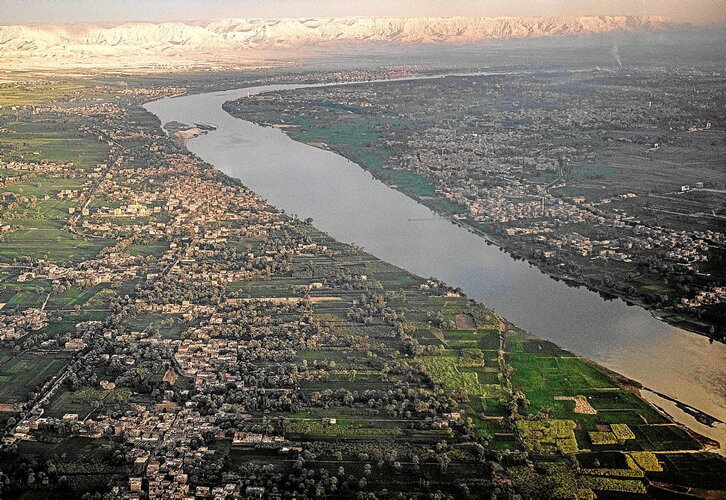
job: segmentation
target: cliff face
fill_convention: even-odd
[[[210,63],[229,61],[233,57],[265,58],[264,51],[298,49],[337,44],[382,42],[397,43],[464,43],[494,39],[527,38],[660,29],[669,26],[666,18],[651,16],[570,16],[563,17],[482,18],[478,17],[424,18],[332,18],[310,19],[229,19],[206,22],[127,23],[116,25],[48,25],[0,26],[0,61],[14,66],[24,60],[26,64],[65,65],[72,67],[112,66],[114,58],[116,64],[132,66],[175,61]]]

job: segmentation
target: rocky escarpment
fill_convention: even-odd
[[[174,62],[203,63],[227,62],[241,57],[265,58],[266,52],[284,49],[290,55],[295,49],[355,43],[464,43],[495,39],[528,38],[662,29],[670,24],[666,19],[658,16],[565,16],[561,17],[511,17],[489,18],[479,17],[357,18],[265,19],[230,19],[200,22],[128,23],[113,25],[98,25],[88,24],[0,26],[0,62],[7,66],[26,65],[81,67],[119,65],[124,66],[163,65]]]

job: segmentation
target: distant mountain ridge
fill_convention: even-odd
[[[234,54],[256,57],[255,52],[286,49],[299,49],[334,44],[384,42],[391,43],[465,43],[496,39],[531,38],[662,29],[671,25],[667,19],[659,16],[558,16],[554,17],[467,17],[363,18],[359,17],[292,19],[227,19],[203,22],[165,22],[157,23],[133,22],[114,25],[86,24],[64,25],[22,25],[0,26],[0,61],[57,64],[76,66],[106,65],[112,63],[102,59],[115,57],[122,61],[136,59],[139,64],[151,58],[204,62],[227,61]]]

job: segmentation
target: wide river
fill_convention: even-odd
[[[378,257],[424,277],[434,276],[465,291],[468,296],[481,301],[518,326],[637,381],[648,387],[726,422],[726,346],[659,321],[647,311],[619,300],[606,300],[583,287],[574,288],[554,280],[526,262],[515,260],[494,245],[487,245],[483,239],[379,181],[356,164],[332,152],[294,141],[277,128],[259,126],[233,117],[221,109],[223,102],[265,92],[311,86],[299,84],[260,86],[229,91],[165,98],[144,106],[164,123],[176,121],[188,124],[215,124],[217,129],[188,142],[188,149],[226,174],[235,177],[276,206],[302,218],[313,217],[315,226],[341,241],[358,244]],[[643,395],[685,425],[720,442],[722,452],[726,451],[726,424],[704,425],[669,401],[644,390]]]

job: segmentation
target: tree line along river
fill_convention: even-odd
[[[485,240],[383,183],[356,164],[332,152],[294,141],[277,128],[259,126],[233,117],[221,109],[224,102],[262,93],[320,85],[269,85],[160,99],[144,106],[165,124],[174,121],[189,124],[214,124],[217,128],[186,143],[189,150],[225,173],[236,178],[277,207],[303,218],[312,217],[316,226],[340,241],[358,244],[377,257],[422,276],[433,276],[461,289],[470,297],[484,303],[518,326],[637,381],[655,391],[726,422],[726,346],[666,324],[638,306],[630,306],[620,299],[605,300],[597,293],[552,279],[525,261],[517,260]],[[645,390],[643,396],[669,413],[674,419],[721,443],[721,453],[726,452],[726,424],[704,425],[671,400]]]

